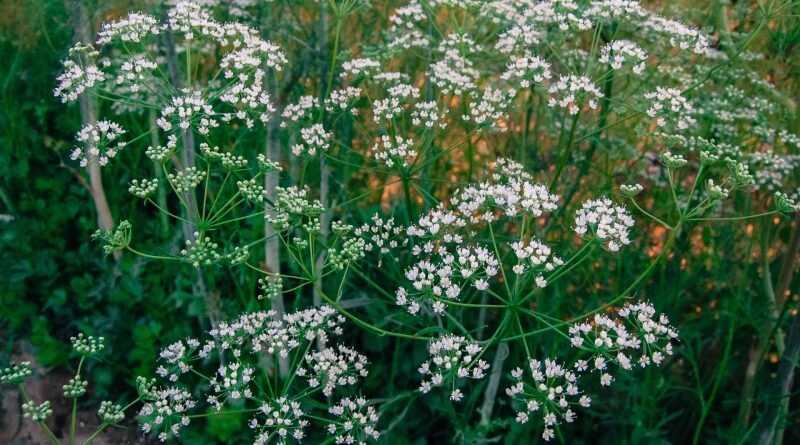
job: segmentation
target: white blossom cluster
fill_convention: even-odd
[[[479,72],[474,66],[473,62],[460,54],[458,50],[450,48],[446,50],[442,58],[431,65],[430,81],[440,89],[442,94],[446,94],[460,95],[473,90],[476,88],[476,81],[479,76]]]
[[[391,49],[399,49],[426,48],[430,46],[430,39],[420,28],[427,19],[426,14],[418,1],[412,0],[407,5],[397,8],[389,18],[390,26],[387,32],[388,38],[387,46]]]
[[[592,27],[592,23],[590,19],[582,15],[578,2],[572,0],[552,0],[538,3],[537,3],[526,12],[526,15],[533,23],[543,25],[554,25],[561,31],[566,31],[570,29],[587,30]]]
[[[260,407],[256,415],[249,421],[248,426],[257,433],[253,445],[265,445],[272,443],[269,439],[276,438],[278,445],[287,445],[290,438],[298,442],[305,438],[304,430],[310,422],[304,419],[304,413],[299,402],[291,400],[285,397],[280,397],[274,400],[265,401]]]
[[[326,151],[329,149],[332,138],[332,134],[330,132],[326,131],[322,124],[318,123],[300,130],[301,142],[293,145],[292,148],[292,154],[298,156],[304,153],[313,156],[319,151]]]
[[[558,81],[551,85],[549,89],[551,96],[547,105],[566,109],[572,115],[576,115],[580,110],[583,105],[587,105],[590,109],[595,110],[598,106],[598,100],[602,98],[603,94],[591,80],[585,76],[568,75],[560,77]]]
[[[243,365],[239,362],[232,362],[225,365],[220,365],[215,376],[208,382],[213,392],[208,399],[219,406],[217,409],[221,409],[219,401],[226,398],[235,401],[245,398],[249,399],[254,396],[251,386],[255,369],[252,367]]]
[[[156,18],[149,15],[138,12],[129,13],[125,18],[112,22],[107,22],[102,25],[101,29],[98,33],[96,43],[100,46],[108,44],[117,39],[125,43],[139,43],[146,37],[156,35],[160,33],[160,27]]]
[[[482,379],[486,374],[489,364],[483,360],[478,358],[482,348],[476,343],[472,343],[460,336],[446,335],[431,342],[428,347],[429,359],[421,364],[417,371],[424,377],[419,389],[423,393],[429,393],[433,387],[445,386],[450,389],[450,400],[457,402],[462,400],[464,394],[457,386],[458,382],[465,379]]]
[[[550,273],[564,264],[546,245],[532,238],[504,240],[494,247],[485,245],[483,240],[475,242],[477,231],[489,224],[499,224],[507,218],[528,217],[537,218],[556,209],[558,197],[548,192],[545,186],[532,182],[532,178],[518,163],[501,158],[497,162],[491,180],[466,186],[455,193],[449,206],[441,204],[420,217],[417,222],[406,229],[409,245],[406,249],[413,260],[403,271],[408,284],[398,287],[395,292],[395,302],[413,315],[431,313],[442,316],[450,302],[457,302],[474,291],[486,291],[500,272],[500,261],[494,248],[504,251],[513,250],[518,261],[512,269],[521,279],[532,280],[539,288],[548,285],[544,273]],[[524,275],[531,270],[531,275]]]
[[[520,89],[528,89],[534,84],[541,84],[551,78],[550,64],[545,61],[541,58],[536,56],[518,56],[512,58],[508,64],[505,71],[501,74],[500,79],[507,81],[512,82],[515,88]]]
[[[608,64],[613,70],[620,70],[625,66],[630,66],[635,74],[642,74],[645,69],[648,56],[643,49],[633,42],[626,40],[616,40],[609,43],[602,48],[599,60],[601,63]]]
[[[506,54],[523,53],[539,44],[543,36],[543,32],[537,27],[527,23],[517,23],[509,29],[503,32],[499,37],[494,48],[502,54]]]
[[[329,408],[329,413],[337,417],[337,421],[328,425],[328,431],[333,437],[335,444],[349,444],[365,445],[371,440],[378,440],[380,436],[377,426],[379,415],[373,406],[368,405],[367,400],[361,397],[355,399],[344,398],[337,404]]]
[[[557,208],[558,196],[550,193],[544,185],[533,182],[531,176],[527,174],[519,163],[501,157],[495,164],[495,172],[492,177],[492,182],[486,182],[465,187],[454,197],[453,202],[459,214],[474,224],[481,221],[490,222],[494,220],[499,216],[514,217],[523,214],[538,217],[553,211]]]
[[[551,248],[539,240],[533,239],[528,242],[524,242],[518,241],[511,244],[511,248],[514,252],[518,263],[511,268],[516,275],[521,275],[531,271],[535,272],[535,285],[543,289],[548,283],[541,271],[552,272],[558,267],[564,264],[563,260],[557,256],[553,255]]]
[[[306,378],[310,387],[315,388],[320,388],[325,396],[330,397],[337,387],[356,385],[359,378],[365,378],[368,374],[366,357],[353,349],[345,346],[340,345],[336,347],[329,347],[324,350],[310,353],[305,357],[306,363],[298,368],[297,375]]]
[[[343,75],[347,75],[355,77],[360,75],[365,76],[369,76],[377,74],[380,70],[380,62],[367,58],[357,58],[346,61],[342,65]]]
[[[682,94],[680,90],[673,88],[657,87],[656,91],[648,92],[643,96],[651,103],[647,111],[648,116],[655,118],[658,126],[663,127],[669,125],[673,126],[679,130],[686,130],[695,126],[697,120],[693,117],[694,111],[692,106]]]
[[[415,104],[411,116],[413,125],[431,129],[435,128],[444,129],[447,125],[444,114],[439,109],[438,104],[434,101],[423,101]]]
[[[93,124],[88,124],[81,129],[76,138],[80,145],[71,152],[70,157],[73,160],[78,160],[81,166],[86,167],[91,159],[96,159],[99,166],[104,166],[117,155],[120,150],[126,146],[126,142],[119,139],[125,134],[125,130],[117,123],[105,120],[101,120]]]
[[[310,117],[313,111],[319,108],[319,99],[313,96],[305,95],[299,98],[297,102],[287,105],[284,109],[282,116],[283,120],[280,125],[284,128],[288,127],[288,123],[297,123],[306,118]]]
[[[157,69],[157,63],[143,54],[133,55],[130,59],[124,60],[120,66],[119,71],[113,79],[113,83],[118,87],[127,86],[132,94],[146,88],[145,82],[149,80],[152,72]]]
[[[413,141],[399,136],[392,137],[387,135],[383,135],[377,145],[373,149],[373,155],[375,159],[384,164],[390,168],[408,168],[409,162],[413,160],[416,154],[413,148]]]
[[[371,217],[371,222],[363,224],[361,226],[354,228],[353,233],[365,240],[364,250],[368,252],[376,251],[382,256],[388,254],[399,247],[407,245],[407,238],[403,237],[404,229],[400,226],[396,224],[394,218],[383,219],[377,213]]]
[[[185,341],[180,340],[168,346],[161,351],[159,357],[165,363],[156,369],[156,374],[163,378],[175,383],[181,375],[188,373],[191,369],[190,362],[196,358],[195,351],[199,348],[200,344],[198,340],[190,338]]]
[[[639,21],[647,17],[650,13],[643,8],[638,0],[597,0],[591,2],[588,7],[584,12],[584,16],[595,22],[610,22],[614,20],[627,21]]]
[[[188,90],[184,90],[182,95],[173,97],[170,104],[161,109],[160,116],[156,121],[157,125],[164,131],[171,131],[176,123],[179,129],[186,132],[190,127],[196,126],[198,132],[204,135],[208,134],[211,128],[218,126],[218,122],[214,117],[214,111],[210,104],[206,102],[201,91],[197,90],[193,91]]]
[[[258,30],[239,23],[220,23],[213,19],[207,6],[193,1],[177,1],[168,9],[166,20],[162,22],[150,15],[134,12],[118,20],[103,24],[96,42],[98,49],[81,42],[71,49],[69,58],[64,63],[64,70],[58,77],[54,94],[66,102],[74,101],[91,89],[95,89],[107,96],[120,97],[112,103],[112,109],[121,112],[135,110],[145,106],[159,109],[158,127],[169,133],[177,129],[185,132],[192,128],[202,135],[206,135],[222,121],[227,123],[238,118],[250,129],[256,122],[267,123],[275,110],[263,81],[267,70],[280,71],[287,61],[285,54],[278,46],[261,38]],[[165,90],[164,85],[180,86],[158,66],[165,63],[160,41],[154,38],[168,29],[175,38],[175,52],[195,53],[200,58],[214,55],[219,64],[220,76],[202,85],[198,79],[174,95],[175,88]],[[187,55],[186,76],[191,79],[193,68]],[[78,154],[76,158],[85,163],[86,154]],[[219,105],[224,105],[228,110],[214,110]],[[100,157],[104,164],[112,156]],[[184,73],[172,73],[174,77],[182,77]]]
[[[475,96],[469,110],[469,114],[464,116],[465,120],[474,124],[480,127],[497,127],[498,121],[503,118],[506,110],[509,106],[513,97],[508,91],[487,87],[481,93],[479,97]]]
[[[63,64],[64,70],[56,79],[58,84],[54,91],[54,95],[59,98],[65,103],[75,101],[87,90],[106,79],[106,75],[95,64],[87,64],[83,65],[71,60],[65,60]]]
[[[575,230],[578,235],[584,236],[589,232],[605,243],[606,247],[612,252],[617,252],[621,247],[630,243],[630,228],[636,223],[624,207],[614,204],[608,197],[586,201],[577,212],[575,218]]]
[[[691,50],[696,53],[702,55],[706,55],[709,51],[710,46],[707,36],[700,31],[683,24],[674,20],[668,19],[651,13],[650,16],[644,21],[643,26],[660,36],[666,36],[670,45],[678,47],[685,50]]]
[[[435,247],[433,243],[427,242],[422,247],[414,246],[414,255],[423,257],[405,270],[404,276],[410,283],[410,287],[399,287],[395,292],[396,303],[412,314],[416,314],[429,305],[434,314],[440,315],[445,312],[447,300],[458,300],[464,287],[470,284],[477,290],[486,290],[489,286],[489,280],[496,276],[499,270],[499,261],[489,249],[479,246],[471,246],[455,247],[452,251],[442,246]]]
[[[329,98],[326,101],[325,109],[330,112],[339,111],[350,111],[354,116],[358,114],[358,109],[354,107],[354,103],[362,96],[362,89],[355,87],[350,86],[338,89],[332,91]]]
[[[321,306],[279,316],[275,311],[247,313],[230,322],[219,322],[209,333],[209,338],[203,342],[193,339],[178,341],[164,349],[160,355],[163,364],[156,373],[171,386],[156,388],[154,382],[143,389],[145,403],[138,414],[144,432],[157,434],[162,441],[179,436],[182,428],[188,425],[194,409],[203,409],[202,401],[219,413],[227,406],[240,408],[244,405],[257,404],[248,425],[255,434],[254,443],[296,443],[305,438],[310,419],[321,419],[306,413],[309,406],[329,403],[329,413],[337,418],[325,423],[333,440],[364,441],[378,438],[376,410],[363,399],[351,400],[345,397],[336,402],[334,396],[343,387],[353,388],[368,373],[366,357],[350,347],[339,345],[317,349],[310,346],[327,344],[330,335],[341,335],[344,319],[333,307]],[[265,360],[276,364],[279,357],[287,358],[293,352],[298,365],[291,376],[287,376],[283,393],[264,399],[260,391],[264,383],[255,366]],[[202,388],[204,397],[196,398],[179,384],[182,377],[191,373],[200,375],[209,362],[218,363],[215,372]]]
[[[178,437],[182,429],[190,424],[189,411],[196,407],[197,403],[188,391],[175,387],[152,389],[146,396],[145,401],[138,414],[142,430],[147,434],[157,434],[158,439],[165,443],[168,439]]]
[[[532,381],[526,380],[525,372],[520,368],[515,368],[511,373],[512,378],[515,383],[506,389],[506,393],[512,400],[515,409],[517,422],[523,424],[527,423],[532,415],[541,416],[543,427],[541,438],[546,441],[552,440],[555,436],[555,427],[562,422],[572,423],[577,415],[571,408],[577,405],[585,408],[591,406],[591,398],[581,392],[578,386],[579,375],[554,360],[547,359],[543,362],[534,359],[530,359],[526,370]]]
[[[419,90],[412,85],[404,83],[399,83],[388,88],[387,92],[388,98],[373,101],[373,119],[377,122],[390,121],[402,113],[404,109],[404,105],[411,100],[419,97]]]
[[[595,314],[591,322],[582,322],[572,325],[569,330],[573,347],[590,350],[593,354],[593,359],[589,363],[580,362],[578,366],[583,369],[589,366],[600,374],[601,385],[607,386],[613,382],[614,378],[609,369],[609,364],[615,364],[625,371],[632,370],[634,362],[643,368],[653,364],[657,366],[662,364],[667,357],[673,354],[673,341],[678,338],[678,332],[671,326],[666,314],[657,314],[654,307],[648,302],[639,302],[634,304],[628,303],[611,315]]]
[[[794,172],[800,165],[800,155],[795,154],[781,155],[770,151],[753,153],[748,156],[748,163],[753,170],[756,184],[759,188],[769,191],[778,191],[782,190],[792,176]]]

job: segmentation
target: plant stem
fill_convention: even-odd
[[[550,184],[549,190],[553,190],[557,183],[566,165],[566,163],[570,156],[570,152],[575,133],[576,128],[580,113],[580,111],[573,116],[571,123],[567,141],[562,150],[561,156],[558,162],[557,169],[553,179]]]

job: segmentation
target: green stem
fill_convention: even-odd
[[[390,331],[380,328],[360,319],[345,309],[338,303],[327,296],[324,292],[320,291],[319,293],[320,297],[333,307],[340,313],[352,321],[359,326],[372,332],[379,336],[391,336],[415,340],[428,341],[432,338],[427,337]]]
[[[404,173],[402,177],[402,183],[404,192],[406,211],[408,219],[409,224],[412,224],[414,222],[415,218],[414,206],[411,197],[411,193],[408,176]]]
[[[565,166],[570,154],[570,150],[573,142],[576,128],[580,113],[580,111],[574,115],[571,123],[567,141],[562,150],[561,156],[557,168],[556,173],[550,184],[550,190],[553,190],[559,179]]]
[[[776,214],[781,212],[775,210],[770,211],[752,215],[736,217],[730,217],[708,218],[690,218],[686,221],[707,221],[711,222],[724,221],[737,221],[756,218]]]

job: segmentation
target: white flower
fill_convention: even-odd
[[[463,398],[463,392],[454,386],[462,379],[480,379],[484,377],[489,366],[487,362],[475,357],[482,350],[478,344],[467,341],[464,337],[452,335],[445,335],[431,342],[428,348],[430,358],[419,367],[419,371],[423,378],[419,388],[422,393],[428,393],[432,387],[441,386],[449,381],[454,389],[450,393],[450,399],[457,402]]]
[[[71,160],[78,160],[81,166],[87,166],[91,159],[96,159],[99,166],[104,166],[117,155],[120,150],[126,146],[125,142],[120,140],[125,131],[119,124],[104,119],[93,124],[89,124],[83,127],[76,137],[79,144],[70,154]]]
[[[586,201],[578,211],[575,218],[575,230],[578,235],[584,236],[590,231],[599,239],[605,242],[608,249],[613,252],[618,251],[621,247],[630,243],[629,235],[630,229],[634,224],[634,220],[624,207],[616,205],[608,198]]]
[[[625,40],[618,40],[607,43],[602,49],[599,60],[602,63],[610,65],[615,70],[620,70],[626,65],[632,67],[632,71],[636,74],[640,74],[644,71],[647,58],[647,53],[640,47],[631,41]]]
[[[322,124],[315,124],[310,127],[303,128],[300,130],[301,136],[301,142],[292,146],[292,154],[298,156],[304,153],[313,156],[319,151],[326,151],[329,149],[332,138],[332,134],[326,131]]]
[[[502,80],[513,82],[516,89],[526,89],[531,87],[534,83],[541,84],[545,81],[550,79],[551,75],[550,70],[550,64],[538,57],[534,56],[516,56],[511,59],[501,77]]]
[[[548,105],[554,107],[565,108],[572,115],[577,114],[580,110],[581,106],[585,104],[591,109],[596,109],[598,106],[598,100],[603,97],[603,94],[588,77],[583,76],[567,75],[560,78],[557,82],[550,86],[549,91],[551,95]]]

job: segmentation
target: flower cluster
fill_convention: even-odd
[[[192,240],[186,240],[184,248],[180,250],[180,255],[184,257],[187,261],[195,267],[206,266],[213,264],[223,258],[219,252],[219,244],[215,242],[207,236],[198,232],[195,232]]]
[[[548,103],[551,107],[557,107],[566,109],[572,115],[576,115],[584,104],[594,111],[598,106],[598,100],[603,97],[603,93],[599,90],[589,78],[584,76],[568,75],[562,77],[550,86],[549,90],[551,97]]]
[[[214,116],[214,111],[212,107],[203,97],[203,93],[198,90],[184,90],[180,96],[173,97],[170,104],[161,109],[160,117],[155,121],[161,129],[165,131],[171,131],[175,123],[181,131],[185,131],[195,125],[197,130],[200,134],[207,135],[211,129],[219,125]]]
[[[467,341],[464,337],[452,335],[446,335],[431,342],[428,347],[429,359],[421,364],[417,371],[426,379],[421,382],[419,390],[423,393],[428,393],[434,387],[447,386],[450,391],[450,400],[458,402],[463,398],[464,394],[457,386],[459,380],[468,379],[483,379],[490,364],[479,358],[479,353],[483,351],[478,344]]]
[[[70,338],[73,349],[79,354],[83,356],[95,355],[104,349],[104,338],[102,337],[87,336],[82,333],[78,333],[77,335]]]
[[[554,360],[547,359],[543,362],[530,358],[527,369],[532,381],[526,381],[524,371],[520,368],[515,368],[511,373],[514,384],[506,389],[506,393],[512,400],[515,407],[517,422],[523,424],[528,422],[531,415],[540,415],[544,426],[541,437],[546,441],[553,439],[555,427],[562,421],[570,423],[576,419],[576,413],[570,408],[578,405],[585,408],[590,406],[591,398],[586,395],[582,395],[578,385],[578,375]]]
[[[71,160],[78,160],[81,166],[86,167],[90,161],[95,158],[99,165],[104,166],[117,155],[120,150],[126,146],[125,142],[120,140],[126,131],[118,124],[110,121],[102,120],[96,123],[85,125],[77,135],[76,138],[80,145],[74,149],[70,155]]]
[[[146,433],[155,433],[161,442],[166,442],[170,438],[178,437],[182,429],[190,424],[188,412],[198,405],[189,392],[176,387],[152,389],[146,396],[145,402],[139,411],[138,415],[142,430]]]
[[[277,436],[278,444],[283,445],[288,443],[287,439],[291,438],[299,442],[305,438],[304,429],[308,426],[309,422],[303,418],[304,413],[299,402],[290,400],[285,397],[280,397],[274,400],[264,402],[255,416],[249,421],[248,426],[257,433],[253,445],[267,445],[272,437]]]
[[[119,423],[123,421],[125,417],[124,412],[122,406],[109,401],[102,401],[97,413],[102,422],[106,424],[115,424]]]
[[[358,378],[365,378],[368,374],[366,357],[362,355],[353,349],[339,345],[337,348],[332,347],[306,355],[306,366],[300,366],[297,371],[298,376],[307,378],[309,386],[313,388],[321,388],[324,395],[330,397],[337,387],[348,385],[353,386],[358,382]]]
[[[158,178],[146,178],[144,179],[132,179],[128,191],[135,196],[143,199],[146,198],[154,193],[158,190]]]
[[[575,230],[578,235],[583,236],[590,232],[603,242],[610,251],[617,252],[621,247],[630,243],[629,232],[635,222],[625,208],[615,204],[608,198],[585,201],[575,216]]]
[[[655,118],[658,126],[663,127],[670,125],[674,126],[677,130],[686,130],[695,126],[696,122],[693,116],[694,110],[692,106],[682,94],[680,90],[673,88],[658,87],[655,91],[649,92],[644,95],[645,99],[649,100],[651,104],[646,113],[651,117]]]
[[[15,363],[11,364],[11,366],[0,369],[0,384],[11,385],[15,385],[23,382],[32,375],[31,363],[26,361],[27,362]]]
[[[333,436],[335,444],[351,444],[366,445],[368,440],[376,440],[380,438],[380,433],[376,427],[379,417],[374,407],[368,405],[366,399],[360,397],[354,400],[349,398],[341,399],[338,404],[329,408],[329,413],[337,417],[337,421],[328,425],[328,432]]]
[[[521,56],[512,58],[507,67],[505,72],[501,74],[501,79],[512,82],[519,88],[524,89],[530,88],[534,84],[541,84],[545,81],[550,79],[551,75],[550,68],[550,64],[545,61],[541,58],[536,56]]]
[[[292,152],[296,157],[304,153],[305,153],[311,156],[315,155],[319,149],[319,151],[327,151],[330,146],[330,143],[333,135],[325,130],[322,124],[315,124],[311,126],[300,130],[301,139],[301,143],[295,144],[292,148]]]
[[[54,95],[66,103],[75,101],[87,90],[106,79],[106,75],[95,64],[88,64],[84,66],[71,60],[64,61],[64,72],[57,77],[58,86],[54,89]]]
[[[54,413],[53,412],[50,401],[45,401],[37,405],[32,401],[28,401],[22,404],[23,416],[30,419],[34,422],[43,422]]]
[[[375,159],[383,163],[390,168],[400,167],[405,168],[409,166],[409,159],[413,159],[415,153],[413,149],[413,141],[404,138],[400,136],[391,137],[384,134],[377,145],[373,149]]]
[[[588,348],[594,355],[591,365],[600,375],[601,384],[608,385],[614,380],[608,369],[609,363],[614,363],[624,370],[631,370],[635,361],[641,367],[646,367],[652,364],[661,365],[667,356],[673,355],[673,342],[678,336],[677,332],[670,324],[666,314],[656,314],[655,308],[648,302],[626,304],[613,315],[596,314],[590,322],[575,323],[569,330],[572,346],[580,348]]]
[[[436,248],[427,242],[422,248],[418,248],[419,254],[432,253],[408,268],[405,272],[405,276],[411,284],[410,288],[401,287],[396,290],[396,303],[406,308],[409,313],[417,314],[426,303],[430,305],[434,314],[443,314],[448,300],[458,300],[463,288],[470,283],[478,290],[486,290],[489,286],[488,280],[498,275],[499,263],[495,255],[486,248],[479,246],[458,247],[451,251],[443,247]],[[427,252],[430,248],[434,252]]]
[[[160,355],[164,364],[156,373],[170,385],[158,389],[152,382],[140,385],[145,403],[138,414],[144,432],[156,434],[163,441],[178,436],[183,428],[189,424],[192,409],[203,409],[203,401],[217,413],[227,405],[239,407],[256,403],[249,425],[255,434],[254,443],[286,443],[303,440],[310,419],[321,419],[305,410],[320,406],[319,396],[330,401],[342,387],[353,387],[368,374],[366,356],[345,345],[327,346],[331,335],[341,335],[344,318],[328,305],[278,316],[275,311],[247,313],[229,322],[220,322],[209,333],[209,339],[203,342],[193,339],[177,342],[165,348]],[[331,405],[330,412],[338,419],[325,423],[334,440],[347,440],[338,444],[378,438],[376,410],[363,399],[355,401],[344,398]],[[256,372],[256,363],[269,363],[277,369],[278,362],[293,355],[291,362],[297,364],[291,375],[285,376],[283,393],[264,396],[261,392],[263,374]],[[218,363],[215,372],[204,387],[204,398],[197,398],[183,388],[179,379],[192,372],[201,376],[208,362]]]
[[[603,47],[599,60],[601,62],[608,65],[615,70],[619,70],[626,66],[631,66],[634,73],[638,75],[642,74],[646,66],[647,54],[643,49],[631,41],[625,40],[616,40]]]

